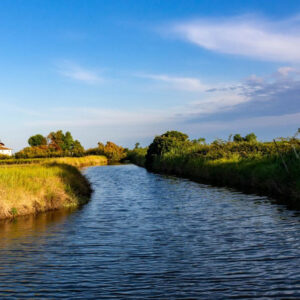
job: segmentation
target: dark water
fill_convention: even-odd
[[[272,203],[266,198],[234,192],[224,188],[216,188],[191,182],[187,180],[173,178],[147,173],[144,169],[131,165],[88,168],[85,172],[93,184],[95,191],[92,200],[80,210],[69,212],[63,211],[41,215],[37,218],[20,219],[16,222],[0,222],[0,298],[48,298],[57,299],[61,297],[87,299],[91,298],[104,299],[118,298],[146,299],[150,298],[167,299],[187,299],[270,298],[284,299],[291,298],[300,299],[300,217],[294,212]]]

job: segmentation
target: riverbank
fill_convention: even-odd
[[[71,215],[68,209],[64,209],[37,215],[19,218],[16,222],[10,221],[0,222],[0,264],[1,268],[0,299],[13,299],[16,295],[20,299],[33,298],[33,293],[40,299],[49,298],[54,299],[75,297],[85,299],[113,298],[132,299],[227,299],[251,297],[255,299],[270,297],[277,299],[299,298],[298,277],[300,233],[300,217],[297,212],[284,209],[280,206],[271,204],[267,198],[239,193],[221,188],[217,188],[171,177],[155,175],[132,165],[125,165],[89,168],[84,172],[95,190],[88,205]]]
[[[300,208],[300,149],[298,140],[285,141],[276,143],[248,142],[217,142],[210,144],[197,144],[186,139],[181,141],[173,137],[171,138],[163,135],[155,138],[153,143],[147,148],[140,148],[129,151],[128,159],[133,163],[146,168],[150,171],[184,177],[196,181],[215,185],[233,187],[241,191],[271,196],[294,208]]]
[[[289,164],[289,175],[276,159],[249,160],[221,159],[208,161],[201,158],[185,156],[174,156],[172,157],[165,157],[155,160],[150,171],[158,173],[173,175],[190,179],[199,182],[223,186],[233,187],[243,191],[248,192],[271,196],[295,208],[300,208],[300,171],[299,164]],[[137,154],[136,159],[130,161],[140,166],[145,167],[144,159]]]
[[[13,164],[13,160],[6,160],[6,164],[3,163],[0,167],[0,219],[10,218],[14,218],[22,215],[35,214],[61,208],[78,206],[84,204],[89,200],[92,190],[88,181],[80,171],[79,168],[97,165],[107,165],[107,158],[103,156],[85,156],[87,157],[73,158],[39,159],[35,160],[16,160],[19,162]]]

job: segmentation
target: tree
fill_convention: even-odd
[[[101,154],[105,155],[109,160],[109,161],[116,162],[122,160],[126,155],[125,149],[123,147],[119,146],[112,142],[108,141],[107,141],[106,145],[103,144],[99,142],[98,145],[99,151],[100,149]]]
[[[206,143],[206,139],[204,138],[200,138],[192,140],[193,143],[196,144],[205,144]]]
[[[84,148],[78,140],[75,140],[73,144],[73,148],[72,151],[75,156],[80,156],[84,154]]]
[[[233,138],[233,141],[236,142],[240,142],[244,141],[243,137],[239,134],[235,134]]]
[[[188,135],[185,134],[177,131],[168,131],[160,136],[156,136],[153,141],[149,146],[146,156],[146,166],[148,169],[152,169],[153,163],[155,159],[162,156],[166,153],[170,152],[172,150],[176,151],[178,149],[182,149],[183,145],[187,143],[191,143],[188,139]]]
[[[257,136],[253,133],[249,133],[251,134],[247,134],[244,139],[246,142],[252,142],[252,143],[257,141]]]
[[[48,135],[49,145],[51,147],[57,150],[57,151],[61,151],[67,154],[67,153],[72,154],[70,153],[74,152],[75,145],[77,150],[81,147],[83,148],[80,143],[79,141],[75,141],[74,140],[70,132],[68,131],[64,134],[62,130],[58,130],[57,132],[52,132]],[[75,143],[76,142],[76,146]]]
[[[167,131],[167,132],[161,135],[161,137],[173,138],[179,141],[186,141],[188,139],[188,135],[180,132],[178,131]]]
[[[244,137],[243,137],[239,134],[235,134],[233,139],[235,143],[236,142],[238,143],[240,142],[244,142],[242,141],[252,143],[257,141],[257,138],[255,134],[253,133],[249,133],[251,134],[248,134]]]
[[[62,141],[63,139],[63,144],[62,146],[64,151],[71,151],[73,150],[75,141],[74,141],[72,136],[70,132],[68,130],[63,136]]]
[[[63,142],[64,136],[62,130],[60,130],[56,132],[51,132],[48,136],[48,142],[49,146],[55,149],[56,150],[61,151],[63,150],[64,140]]]
[[[138,141],[136,144],[135,142],[135,146],[134,149],[138,149],[140,147],[140,143]]]
[[[28,144],[32,147],[44,145],[47,145],[47,141],[45,137],[44,136],[40,134],[35,134],[37,135],[31,136],[28,140]]]

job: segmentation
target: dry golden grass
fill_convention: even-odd
[[[107,164],[106,158],[99,156],[88,156],[79,158],[65,158],[45,159],[33,164],[19,165],[2,165],[0,168],[0,219],[15,217],[21,215],[34,214],[42,212],[70,206],[77,206],[87,201],[91,193],[91,189],[88,182],[78,169],[85,166],[94,165],[102,165]]]
[[[63,163],[67,164],[81,168],[81,167],[97,165],[105,165],[108,163],[108,159],[104,156],[98,155],[88,155],[90,156],[78,157],[69,157],[47,158],[41,158],[19,159],[0,159],[0,165],[15,165],[36,164],[40,164],[59,163]]]
[[[49,158],[50,162],[67,164],[70,165],[80,168],[88,166],[102,165],[106,165],[108,163],[108,159],[104,156],[92,155],[88,156],[80,157],[70,157],[54,158],[50,159]]]

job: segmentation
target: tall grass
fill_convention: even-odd
[[[82,175],[78,168],[94,165],[103,165],[107,164],[107,159],[103,156],[87,156],[78,158],[64,158],[13,160],[5,160],[6,164],[2,163],[0,167],[0,219],[15,217],[21,215],[33,214],[65,207],[73,206],[77,206],[84,203],[88,200],[91,193],[91,188],[89,183],[86,178]]]
[[[233,156],[230,158],[224,158],[208,160],[198,156],[186,155],[166,155],[160,158],[156,159],[153,165],[153,171],[167,173],[190,178],[196,180],[235,187],[279,197],[292,204],[296,205],[300,205],[300,161],[291,153],[284,156],[285,161],[288,168],[288,173],[282,164],[281,159],[275,156],[271,157],[263,157],[258,159],[248,158],[241,158],[237,156]]]
[[[153,155],[149,164],[147,165],[145,154],[147,150],[136,149],[130,151],[128,157],[132,162],[142,166],[147,166],[149,170],[161,173],[166,173],[189,178],[198,181],[235,187],[243,190],[270,195],[282,199],[287,203],[299,207],[300,203],[300,141],[295,139],[288,141],[282,141],[275,143],[265,143],[257,142],[253,143],[245,142],[238,143],[230,142],[218,142],[208,145],[194,144],[190,142],[178,143],[166,151],[159,155]]]
[[[90,185],[78,169],[70,165],[56,164],[50,165],[38,165],[8,166],[0,168],[0,218],[12,217],[46,211],[56,209],[62,207],[75,206],[85,202],[88,198],[91,192]]]

